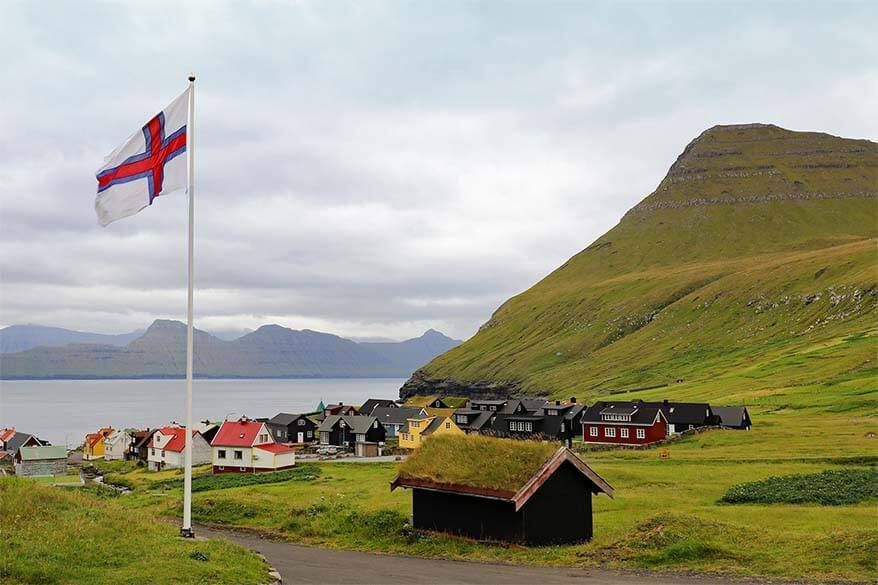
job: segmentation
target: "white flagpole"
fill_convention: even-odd
[[[188,251],[187,345],[186,364],[186,416],[183,520],[181,535],[185,537],[194,537],[191,521],[192,479],[192,452],[193,430],[192,412],[193,392],[192,384],[193,380],[193,304],[194,240],[194,148],[195,120],[194,109],[195,77],[193,73],[188,76],[189,84],[189,102],[186,135],[186,147],[188,163],[187,184],[187,191],[189,200]]]

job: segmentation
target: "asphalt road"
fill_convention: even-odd
[[[280,574],[285,585],[294,584],[396,584],[415,585],[419,584],[540,585],[696,585],[714,585],[729,583],[757,583],[753,581],[732,580],[710,577],[676,575],[621,573],[591,569],[529,567],[497,564],[429,559],[392,555],[383,555],[349,551],[322,549],[263,539],[251,535],[210,529],[198,526],[196,530],[198,537],[227,539],[261,553]]]

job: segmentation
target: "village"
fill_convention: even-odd
[[[572,449],[574,444],[612,448],[651,446],[685,434],[711,428],[750,429],[751,421],[747,407],[719,407],[704,403],[625,401],[598,401],[587,407],[573,397],[568,401],[548,401],[542,398],[468,399],[449,397],[417,397],[404,401],[368,399],[361,406],[320,403],[311,413],[278,413],[271,417],[241,418],[219,422],[201,421],[193,427],[193,465],[212,465],[212,473],[254,473],[284,470],[294,466],[297,455],[306,459],[321,458],[405,456],[435,435],[477,435],[560,443]],[[36,434],[10,428],[0,429],[0,459],[6,470],[21,476],[62,476],[67,470],[68,456],[76,455],[86,462],[99,459],[135,461],[153,471],[182,468],[186,428],[173,422],[163,427],[119,430],[109,425],[86,435],[80,448],[69,451],[63,446],[53,446]]]

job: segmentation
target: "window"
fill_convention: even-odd
[[[524,423],[524,431],[528,432],[532,432],[532,423],[528,421]]]
[[[626,427],[624,427],[620,429],[620,437],[623,438],[629,438],[629,429]]]
[[[490,411],[496,411],[496,406],[492,405],[489,408]]]
[[[306,437],[308,438],[312,438],[312,432],[311,430],[307,430],[306,433]]]
[[[259,436],[259,441],[260,443],[264,443],[268,442],[270,436],[266,433],[261,433]]]
[[[300,426],[305,426],[305,421],[304,419],[300,419],[297,421],[297,425]]]
[[[451,427],[451,423],[450,422],[446,422],[445,424],[445,428],[448,429],[452,428]]]
[[[281,438],[281,431],[276,429],[274,433],[277,438]]]
[[[550,409],[545,413],[549,416],[557,416],[558,414],[558,410],[554,409]]]
[[[591,426],[589,429],[589,433],[591,437],[597,437],[598,435],[598,427],[596,426]]]
[[[463,415],[458,415],[456,418],[456,422],[460,424],[466,424],[467,422],[467,416]]]
[[[155,455],[155,448],[151,448],[151,455]]]
[[[411,421],[409,425],[413,428],[418,428],[419,426],[419,421]]]
[[[217,454],[218,459],[225,459],[226,457],[226,451],[224,450],[219,450],[218,449]]]
[[[637,429],[636,431],[636,435],[638,439],[645,439],[645,429]]]
[[[234,459],[237,460],[242,460],[243,458],[243,454],[241,450],[234,450]]]
[[[613,427],[606,427],[604,430],[605,437],[612,438],[616,437],[616,429]]]

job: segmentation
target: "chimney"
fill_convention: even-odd
[[[666,406],[668,406],[669,402],[666,398],[665,400],[664,398],[663,403]]]
[[[561,405],[561,401],[560,400],[556,400],[555,403],[556,406],[560,406]]]
[[[576,404],[577,400],[577,399],[575,396],[570,398],[570,403],[572,404]]]
[[[343,402],[341,401],[338,402],[339,406],[343,406]]]

